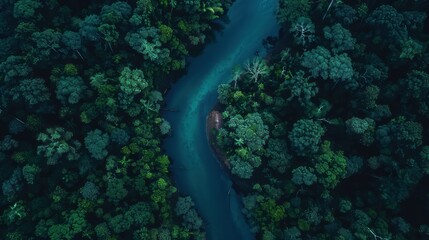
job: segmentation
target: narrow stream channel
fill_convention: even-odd
[[[241,240],[254,239],[242,213],[240,199],[234,190],[228,195],[231,184],[230,179],[219,164],[210,147],[205,134],[205,126],[206,116],[216,102],[217,94],[217,86],[230,80],[233,67],[241,64],[251,57],[258,51],[262,53],[262,40],[267,37],[276,35],[278,28],[274,14],[278,3],[278,0],[236,0],[228,13],[229,23],[225,25],[223,30],[215,36],[217,40],[206,46],[202,54],[195,58],[191,59],[187,74],[174,85],[167,95],[166,100],[168,109],[175,109],[179,112],[168,112],[163,115],[172,125],[172,136],[166,139],[164,143],[164,148],[172,160],[172,172],[179,191],[184,194],[191,195],[196,204],[197,210],[204,219],[208,240]]]

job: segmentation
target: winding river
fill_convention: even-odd
[[[216,36],[216,40],[206,46],[202,54],[195,58],[191,59],[187,74],[174,85],[167,95],[166,100],[168,109],[177,109],[177,112],[167,112],[163,115],[170,123],[172,127],[172,135],[165,140],[164,147],[173,162],[171,168],[178,190],[185,195],[191,195],[196,205],[197,210],[204,219],[208,240],[245,240],[254,238],[241,211],[240,196],[233,190],[229,191],[232,184],[228,176],[219,164],[210,147],[205,134],[205,123],[207,115],[216,102],[217,94],[217,86],[230,80],[233,67],[241,64],[258,52],[263,53],[262,41],[265,37],[276,35],[278,28],[274,13],[278,3],[278,0],[236,0],[228,13],[229,22]]]

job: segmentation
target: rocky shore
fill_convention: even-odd
[[[226,155],[218,145],[217,147],[216,138],[216,134],[218,130],[222,127],[223,123],[222,112],[221,107],[218,103],[213,109],[207,116],[206,121],[206,134],[209,142],[221,166],[225,168],[231,179],[233,184],[232,186],[236,191],[241,192],[246,192],[250,191],[251,187],[244,179],[241,179],[231,173],[231,166],[229,161]]]
[[[218,106],[216,105],[213,109],[208,115],[206,119],[206,134],[209,142],[216,155],[223,167],[230,169],[230,164],[227,158],[225,153],[217,146],[216,141],[216,132],[222,127],[223,123],[223,118]]]

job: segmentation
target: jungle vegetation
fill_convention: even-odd
[[[429,6],[427,1],[406,1],[400,0],[378,1],[333,1],[281,0],[277,15],[282,28],[279,37],[265,58],[256,57],[236,68],[229,84],[219,86],[218,91],[224,126],[216,133],[216,144],[223,149],[231,166],[230,171],[243,196],[244,212],[257,235],[257,239],[316,240],[382,240],[429,239],[429,176],[429,26],[427,17]]]
[[[0,238],[7,240],[50,239],[101,239],[105,240],[124,239],[144,240],[167,239],[204,239],[203,224],[190,197],[179,195],[169,175],[170,160],[161,149],[161,141],[170,131],[170,124],[161,117],[164,90],[184,71],[187,56],[198,53],[218,26],[214,20],[222,17],[231,4],[230,0],[194,0],[78,1],[56,0],[0,0],[0,168]]]

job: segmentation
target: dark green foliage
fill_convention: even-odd
[[[81,50],[83,46],[81,36],[80,37],[79,33],[70,31],[65,31],[62,36],[62,43],[68,48],[73,51],[74,51],[83,59],[82,55],[80,54],[79,50]]]
[[[106,23],[112,24],[116,24],[123,23],[127,21],[131,14],[132,10],[131,6],[126,2],[122,1],[118,1],[110,5],[106,5],[102,8],[100,13],[102,21]]]
[[[2,183],[2,193],[5,198],[9,201],[11,201],[18,194],[22,187],[22,174],[20,169],[15,169],[9,177],[9,178]]]
[[[363,165],[363,160],[361,157],[357,156],[349,156],[351,157],[347,157],[346,177],[348,177],[358,172]]]
[[[317,94],[318,90],[316,83],[310,82],[309,81],[309,77],[304,77],[305,73],[303,71],[299,71],[290,78],[285,79],[285,80],[280,86],[280,90],[287,89],[289,90],[291,95],[288,99],[288,100],[297,99],[301,105],[306,106],[310,105],[311,103],[311,98],[315,96]]]
[[[117,204],[128,195],[128,190],[124,188],[124,183],[122,179],[112,178],[107,184],[106,195],[109,201],[115,204]]]
[[[329,61],[329,78],[333,80],[335,81],[333,82],[341,82],[339,81],[346,82],[351,81],[354,73],[351,60],[348,56],[347,54],[343,53],[342,54],[333,56]]]
[[[102,24],[97,28],[101,35],[104,40],[105,40],[111,50],[112,50],[112,45],[116,43],[119,38],[119,34],[117,31],[115,26],[114,25],[106,24]]]
[[[427,14],[426,12],[418,11],[406,11],[401,13],[404,18],[404,21],[406,26],[409,31],[413,31],[422,30],[423,26],[424,26],[426,18],[427,18]]]
[[[153,28],[140,28],[137,32],[133,33],[128,33],[125,39],[133,49],[143,55],[145,59],[161,64],[165,62],[169,56],[170,52],[169,50],[161,47],[161,43],[159,39],[159,29],[151,27]]]
[[[127,221],[134,225],[140,226],[145,225],[153,224],[155,220],[150,205],[144,202],[140,202],[131,206],[127,212],[125,212],[124,216],[126,220]]]
[[[352,208],[352,203],[350,201],[346,200],[341,200],[339,204],[340,206],[340,212],[343,213],[349,212]]]
[[[427,94],[429,91],[429,75],[425,72],[415,70],[408,74],[406,78],[400,81],[401,87],[406,90],[406,94],[401,97],[410,104],[415,105],[417,108],[418,113],[422,114],[427,118],[429,118],[429,94]]]
[[[274,170],[279,172],[280,173],[285,173],[288,166],[289,165],[292,158],[291,154],[287,152],[287,142],[284,140],[272,138],[271,137],[268,141],[267,147],[265,155],[268,159],[268,165]]]
[[[410,38],[410,39],[407,40],[401,43],[402,50],[399,57],[402,59],[407,59],[411,60],[420,55],[423,53],[424,48],[422,44]]]
[[[231,88],[229,84],[220,84],[218,87],[217,91],[218,95],[218,101],[223,104],[227,104],[228,100],[229,97],[230,99],[231,92]]]
[[[309,186],[316,182],[317,180],[316,174],[315,176],[314,173],[314,169],[301,166],[297,168],[296,167],[293,171],[292,169],[292,181],[296,184],[301,185],[305,185]]]
[[[36,78],[38,79],[27,79],[21,80],[17,86],[11,89],[11,95],[13,100],[22,100],[28,105],[33,105],[44,102],[49,101],[50,95],[43,79]]]
[[[98,26],[101,24],[101,20],[100,20],[99,16],[95,15],[87,15],[84,20],[79,23],[79,28],[80,26],[79,32],[82,37],[87,40],[91,41],[95,41],[99,40]]]
[[[61,48],[60,43],[62,36],[62,34],[52,29],[47,29],[41,32],[36,32],[31,35],[31,38],[34,43],[36,48],[34,53],[33,54],[33,62],[37,62],[41,61],[46,60],[53,57],[58,57],[60,48]]]
[[[106,148],[108,146],[109,142],[109,137],[107,133],[103,133],[100,129],[96,129],[95,130],[88,132],[85,138],[85,146],[90,153],[92,157],[98,160],[100,160],[104,158],[108,155]]]
[[[296,20],[300,17],[306,17],[309,13],[311,4],[310,1],[306,0],[292,0],[290,1],[286,0],[282,0],[279,2],[280,6],[277,15],[278,21],[283,24],[284,23],[288,23],[292,22]]]
[[[326,27],[323,29],[324,35],[325,38],[330,41],[330,45],[333,52],[336,53],[340,53],[346,51],[353,50],[355,46],[356,42],[356,41],[351,35],[350,31],[344,28],[339,24],[338,23],[330,27]]]
[[[235,155],[230,158],[231,168],[231,172],[241,178],[248,179],[252,176],[253,173],[255,168],[259,167],[261,164],[261,160],[259,156],[253,155],[249,153],[244,148],[243,150],[242,148],[237,151],[237,155]]]
[[[32,69],[32,68],[25,63],[25,59],[23,57],[11,55],[5,61],[0,64],[0,72],[1,72],[5,82],[10,82],[17,78],[21,77],[25,77],[29,75],[31,73]]]
[[[374,141],[375,125],[375,121],[369,118],[362,119],[354,117],[349,119],[345,122],[347,131],[353,136],[357,137],[363,145],[368,146]]]
[[[426,239],[428,235],[425,181],[429,172],[429,151],[427,124],[429,116],[428,43],[426,1],[333,1],[281,0],[276,14],[282,27],[278,38],[267,41],[270,53],[267,58],[256,57],[234,72],[231,83],[218,88],[224,125],[216,134],[235,179],[240,178],[234,185],[243,196],[244,211],[258,239],[399,239]],[[0,160],[3,169],[0,176],[2,180],[0,234],[5,240],[32,239],[202,239],[201,228],[203,224],[190,197],[178,197],[168,175],[170,160],[161,151],[161,135],[170,133],[172,127],[160,115],[163,103],[162,92],[185,66],[187,57],[209,39],[214,22],[232,3],[226,0],[153,1],[149,0],[80,2],[20,0],[0,0]]]
[[[319,123],[313,120],[302,119],[294,123],[292,130],[289,132],[288,137],[291,143],[291,147],[297,155],[302,156],[307,156],[315,154],[319,150],[319,146],[321,143],[321,138],[325,132],[325,131]]]
[[[373,121],[371,119],[361,119],[354,117],[346,121],[347,130],[351,133],[360,135],[367,131],[371,126],[371,121],[372,121],[372,125],[374,125]]]
[[[292,228],[287,228],[284,232],[285,239],[288,240],[300,240],[301,238],[300,239],[301,234],[300,230],[296,227],[290,227]]]
[[[305,67],[309,69],[309,71],[314,78],[320,77],[325,80],[329,78],[335,82],[339,82],[352,83],[354,72],[351,60],[349,56],[345,53],[340,54],[332,56],[328,50],[320,46],[312,50],[304,53],[301,64]]]
[[[171,125],[161,117],[163,94],[170,81],[180,75],[176,71],[184,68],[190,51],[196,53],[214,25],[212,20],[219,17],[232,4],[225,0],[212,0],[198,5],[191,13],[187,11],[197,6],[189,2],[140,0],[136,1],[82,2],[19,0],[0,0],[0,143],[0,160],[4,169],[0,177],[2,181],[0,235],[5,239],[133,239],[152,239],[163,238],[186,239],[201,238],[201,220],[191,227],[178,224],[172,208],[177,200],[169,175],[170,160],[161,151],[161,136],[170,133]]]
[[[131,226],[131,222],[126,220],[124,216],[125,215],[120,214],[110,218],[108,223],[110,228],[115,233],[121,233],[127,231]]]
[[[428,53],[427,14],[423,12],[423,1],[354,2],[350,1],[300,1],[280,1],[277,17],[282,27],[277,44],[266,59],[264,81],[255,81],[251,86],[252,75],[239,73],[233,76],[230,84],[220,86],[218,90],[225,125],[217,132],[218,147],[224,149],[231,173],[239,176],[240,180],[234,182],[243,193],[244,212],[252,229],[257,232],[256,239],[333,239],[337,240],[360,239],[425,239],[428,232],[424,217],[428,214],[424,187],[429,171],[428,133],[425,128],[429,117]],[[258,151],[249,151],[243,140],[230,138],[232,130],[229,121],[258,111],[270,132],[266,144]],[[251,160],[254,155],[260,156],[260,162]]]
[[[182,225],[186,228],[190,230],[195,230],[202,226],[202,220],[198,215],[194,207],[194,204],[190,196],[185,196],[187,197],[179,197],[176,205],[175,208],[176,215],[180,216],[183,220]]]
[[[284,206],[280,205],[281,204],[276,203],[276,201],[272,199],[267,199],[263,201],[262,201],[256,209],[255,213],[256,217],[256,219],[263,223],[267,223],[266,227],[273,226],[279,222],[282,221],[285,216],[285,210]]]
[[[325,48],[319,46],[319,47],[310,51],[304,53],[303,56],[302,65],[307,68],[308,68],[310,72],[313,77],[320,77],[326,80],[329,76],[329,64],[331,57],[330,51]]]
[[[343,25],[348,25],[354,23],[357,19],[357,12],[354,8],[349,5],[345,4],[337,4],[335,7],[334,12],[335,18],[340,20]]]
[[[138,69],[131,70],[130,68],[126,67],[121,72],[121,74],[119,78],[120,86],[121,91],[128,95],[134,95],[142,92],[149,84],[146,80],[143,71],[142,71]]]
[[[240,146],[244,146],[248,148],[251,152],[260,150],[265,144],[268,137],[268,128],[264,123],[259,113],[252,113],[247,115],[243,118],[241,115],[237,115],[231,118],[228,122],[228,127],[235,130],[232,132],[230,137],[235,140],[235,145]]]
[[[359,80],[364,84],[366,84],[374,82],[375,83],[386,80],[387,79],[388,69],[386,65],[380,60],[380,58],[374,55],[370,55],[369,57],[368,55],[368,60],[370,63],[370,65],[365,65],[363,68],[362,72],[359,77],[363,80]]]
[[[62,41],[66,47],[70,48],[72,50],[77,51],[82,48],[82,43],[80,35],[76,32],[69,31],[65,31],[62,36]]]
[[[6,152],[15,148],[18,146],[18,142],[14,139],[13,139],[11,135],[5,135],[3,139],[0,142],[0,150],[4,152]]]
[[[171,129],[171,127],[169,123],[169,122],[164,119],[163,119],[161,124],[160,125],[160,130],[161,134],[165,135],[166,134],[170,133]]]
[[[41,169],[36,165],[34,164],[26,164],[22,169],[22,173],[23,177],[28,184],[34,184],[34,181],[36,177],[39,173]]]
[[[64,105],[75,104],[79,102],[84,96],[84,92],[86,89],[86,87],[81,77],[61,77],[58,81],[57,83],[56,94],[58,100]]]
[[[108,238],[111,234],[111,233],[106,223],[102,223],[97,225],[96,225],[94,230],[98,239],[103,239]]]
[[[80,192],[85,199],[88,199],[94,201],[96,200],[99,194],[99,189],[94,183],[90,182],[86,182],[84,186],[81,188]]]
[[[12,204],[4,211],[2,216],[1,217],[2,220],[8,225],[15,224],[13,223],[18,223],[27,216],[27,212],[24,205],[22,201],[20,201],[13,204]],[[20,237],[17,239],[22,239],[22,237]],[[10,239],[15,239],[13,238],[12,238]]]
[[[404,219],[400,217],[397,217],[392,219],[392,223],[396,225],[399,231],[406,234],[407,233],[409,232],[410,228],[410,224],[407,223]]]
[[[37,147],[37,154],[42,155],[45,157],[48,165],[54,165],[61,161],[61,160],[66,159],[70,161],[79,159],[79,155],[78,151],[81,145],[77,140],[73,140],[73,133],[69,131],[66,131],[62,128],[48,128],[45,133],[40,133],[36,139],[42,143]]]
[[[150,19],[150,15],[151,15],[154,9],[154,7],[151,1],[145,0],[139,0],[135,3],[137,3],[137,7],[134,9],[133,14],[129,20],[130,22],[133,26],[139,26],[143,24],[147,26],[147,25],[151,25]]]
[[[129,134],[124,130],[123,129],[115,128],[110,134],[112,142],[114,142],[122,146],[123,145],[127,144],[130,138]]]
[[[321,150],[322,154],[318,155],[315,159],[315,170],[317,174],[318,178],[318,182],[326,188],[333,188],[339,183],[341,179],[345,176],[346,170],[347,161],[342,152],[335,152],[331,150],[330,146],[330,142],[326,141],[322,145]]]
[[[408,35],[407,29],[403,23],[404,19],[403,15],[397,12],[395,8],[389,5],[381,5],[372,12],[369,16],[367,20],[368,23],[376,27],[383,33],[388,35],[391,39],[391,41],[404,41],[407,39]]]
[[[391,145],[399,148],[400,149],[415,149],[422,144],[422,133],[423,129],[420,123],[415,122],[411,121],[407,121],[404,117],[398,117],[397,119],[393,119],[389,124],[380,126],[377,130],[377,139],[382,146],[386,146]]]
[[[37,15],[37,10],[41,7],[41,3],[36,0],[20,0],[15,2],[13,9],[13,16],[17,19],[24,19],[35,18]]]

